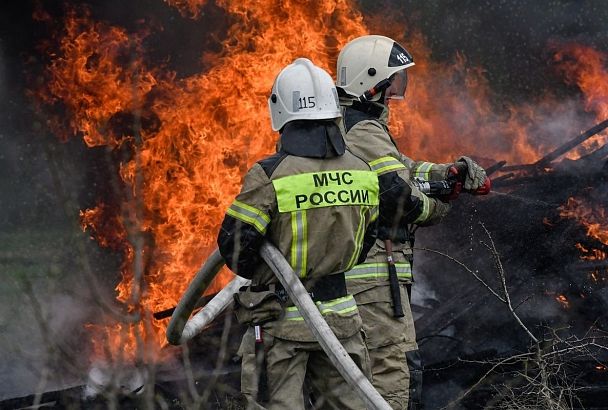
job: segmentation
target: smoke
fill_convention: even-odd
[[[82,383],[88,364],[87,354],[83,350],[83,323],[90,318],[94,304],[83,299],[82,294],[87,294],[77,286],[71,286],[66,289],[59,289],[55,277],[43,275],[23,281],[10,271],[12,280],[7,281],[13,286],[13,295],[5,295],[5,302],[0,307],[1,326],[3,330],[0,339],[0,349],[3,359],[0,365],[0,400],[31,394],[35,391],[44,392],[67,387]],[[75,284],[79,281],[69,273],[63,277]],[[7,290],[6,282],[2,289]]]
[[[606,51],[608,42],[608,29],[605,23],[608,18],[608,8],[602,0],[588,0],[582,8],[580,2],[572,0],[557,0],[549,2],[532,2],[521,0],[502,2],[479,0],[440,2],[420,2],[412,0],[399,0],[392,2],[394,7],[403,8],[409,24],[421,29],[428,40],[435,60],[449,61],[457,50],[462,53],[470,60],[472,65],[484,67],[493,88],[508,99],[528,99],[541,93],[543,89],[561,87],[562,80],[548,69],[549,54],[548,43],[554,41],[572,40]]]
[[[464,105],[461,111],[445,109],[446,121],[479,145],[499,144],[506,151],[513,140],[505,137],[503,125],[515,119],[511,106],[525,107],[530,119],[527,129],[534,145],[545,147],[555,147],[593,124],[593,117],[583,112],[577,87],[566,85],[550,64],[551,54],[548,45],[550,41],[577,40],[605,51],[608,43],[608,8],[603,0],[588,1],[583,8],[578,1],[557,0],[550,3],[524,1],[496,2],[479,0],[443,2],[397,1],[388,2],[361,1],[364,13],[381,15],[395,9],[404,12],[409,28],[420,30],[428,41],[432,61],[450,63],[459,55],[465,56],[467,67],[480,67],[493,93],[492,101],[498,108],[490,112],[483,122],[494,126],[482,133],[465,121],[476,113],[475,98],[464,83],[441,77],[432,79],[437,90],[450,89]],[[0,135],[0,208],[0,226],[22,231],[29,229],[47,231],[53,225],[61,225],[71,232],[84,197],[91,205],[104,181],[97,169],[90,168],[95,162],[77,138],[60,147],[44,139],[56,154],[54,164],[49,164],[48,153],[44,151],[42,127],[33,128],[36,119],[24,96],[22,54],[35,55],[31,39],[30,5],[11,5],[20,12],[2,13],[3,33],[10,32],[11,36],[0,38],[0,106],[3,112]],[[89,295],[85,285],[74,286],[79,269],[69,257],[57,272],[72,272],[53,284],[43,276],[33,279],[34,299],[40,303],[41,311],[35,311],[31,300],[22,305],[23,284],[18,280],[12,288],[5,284],[2,288],[7,300],[0,308],[1,339],[4,360],[0,366],[0,398],[29,394],[39,385],[44,368],[67,378],[48,377],[44,390],[84,381],[79,371],[86,367],[88,354],[78,350],[82,327],[94,312],[80,295]],[[230,16],[209,2],[205,6],[205,20],[185,19],[164,2],[135,1],[126,3],[116,0],[92,4],[93,19],[127,27],[130,33],[145,28],[151,31],[145,40],[146,58],[155,63],[160,61],[180,79],[205,70],[211,65],[230,24]],[[426,253],[416,252],[414,302],[431,311],[454,295],[449,292],[468,290],[464,284],[476,287],[477,293],[468,299],[472,303],[485,291],[470,276]],[[486,253],[472,247],[467,223],[456,223],[460,211],[456,210],[447,226],[421,230],[419,244],[456,250],[455,256],[464,258],[483,272],[493,272]],[[507,260],[509,269],[521,276],[532,275],[537,262],[513,243],[512,230],[531,222],[525,217],[536,204],[513,201],[519,215],[510,214],[510,221],[519,226],[509,228],[496,221],[492,227],[503,255],[517,254],[523,261]],[[563,312],[550,296],[522,305],[524,315],[544,320],[557,316]],[[471,337],[471,346],[511,348],[517,340],[497,337],[478,342],[472,337],[480,328],[472,326],[462,338]],[[488,329],[499,328],[505,317],[483,310],[479,312],[479,323]],[[64,212],[66,203],[55,190],[52,167],[58,167],[69,198],[68,215]],[[69,369],[61,350],[69,352],[76,361]],[[101,277],[119,270],[115,267],[104,272],[102,261],[97,274]],[[546,90],[551,90],[550,104],[542,105]],[[3,272],[14,273],[14,266],[2,265]],[[468,306],[464,300],[453,310],[459,312]],[[49,328],[44,332],[39,321],[42,317]],[[443,335],[458,336],[454,327]],[[109,290],[115,285],[111,277],[107,279]],[[88,180],[83,169],[96,176]],[[507,208],[504,201],[492,209]],[[55,254],[66,255],[62,249],[54,249]],[[387,8],[379,3],[390,3],[393,8]],[[406,153],[420,159],[415,151]],[[43,254],[42,263],[51,257]]]
[[[6,100],[7,96],[7,89],[6,91],[7,83],[6,73],[7,69],[7,62],[5,56],[4,46],[2,41],[0,41],[0,100]]]

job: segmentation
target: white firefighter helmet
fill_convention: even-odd
[[[309,59],[299,58],[283,69],[276,78],[268,102],[273,130],[278,131],[288,122],[295,120],[307,120],[330,119],[341,117],[337,91],[331,77],[327,72],[313,64]]]
[[[339,55],[337,65],[337,86],[353,97],[360,97],[381,83],[386,89],[388,85],[387,81],[392,80],[391,88],[399,88],[399,90],[394,90],[390,93],[392,98],[403,98],[407,81],[406,69],[414,65],[413,57],[404,47],[388,37],[377,35],[367,35],[355,39],[346,44]],[[380,92],[368,95],[368,99],[377,101],[380,97]]]

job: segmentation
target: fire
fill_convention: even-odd
[[[607,280],[608,274],[608,268],[607,268],[602,271],[601,269],[597,268],[592,271],[589,275],[590,280],[594,283],[597,284],[601,282],[605,282]]]
[[[592,48],[573,43],[561,46],[561,50],[556,53],[554,57],[559,69],[564,75],[567,82],[576,85],[583,91],[586,111],[595,113],[598,122],[608,118],[608,73],[607,64],[608,60],[606,55]],[[576,159],[586,152],[601,147],[608,142],[608,133],[604,132],[584,142],[579,149],[570,154],[569,158]]]
[[[608,247],[608,215],[605,209],[600,206],[587,204],[582,200],[570,196],[567,203],[559,207],[561,217],[573,219],[585,227],[587,236],[597,241]],[[607,252],[601,249],[593,248],[578,243],[574,246],[581,252],[581,259],[588,260],[605,260],[607,257]]]
[[[45,86],[35,91],[36,99],[49,118],[48,126],[61,141],[75,136],[82,137],[88,146],[107,146],[120,164],[112,198],[100,198],[97,207],[81,211],[82,226],[101,244],[123,255],[122,278],[115,291],[132,318],[121,324],[110,318],[107,324],[89,326],[95,334],[97,356],[134,358],[137,343],[144,341],[153,353],[164,344],[166,321],[154,321],[149,313],[175,306],[196,270],[215,246],[215,239],[223,214],[240,187],[242,174],[260,158],[273,152],[277,135],[270,131],[266,100],[276,73],[296,57],[306,56],[334,75],[338,51],[350,39],[372,32],[392,36],[413,52],[416,61],[406,102],[392,108],[392,129],[403,150],[415,158],[446,162],[463,153],[521,163],[536,161],[549,148],[533,140],[534,122],[561,116],[568,108],[549,95],[526,105],[503,107],[499,113],[483,69],[471,67],[463,55],[447,65],[432,61],[423,35],[411,29],[404,35],[402,16],[396,15],[391,19],[363,15],[352,0],[299,2],[276,0],[216,0],[214,4],[232,17],[233,24],[221,42],[221,52],[213,56],[211,66],[203,72],[181,79],[160,64],[150,61],[143,43],[151,28],[135,33],[93,19],[85,7],[69,10],[57,43],[48,53],[51,61],[47,68]],[[201,19],[206,0],[164,0],[187,17]],[[225,270],[208,291],[220,289],[232,276]],[[569,72],[585,71],[576,60],[563,69]],[[571,78],[586,92],[592,89],[576,76]],[[601,103],[592,102],[587,107],[595,111]]]
[[[182,14],[182,15],[186,16],[195,17],[195,18],[200,16],[200,12],[201,8],[206,4],[206,0],[164,0],[169,4],[174,7],[178,8]]]
[[[55,56],[48,68],[49,84],[38,97],[49,107],[60,102],[68,115],[68,121],[57,121],[49,124],[56,135],[63,139],[80,134],[89,146],[103,145],[130,153],[120,164],[119,205],[110,207],[101,197],[98,207],[81,212],[82,224],[100,244],[123,254],[122,280],[117,287],[117,299],[127,305],[129,312],[142,315],[140,323],[94,326],[97,356],[109,355],[115,359],[135,354],[136,342],[146,341],[158,348],[164,344],[166,322],[151,321],[149,313],[172,307],[178,302],[192,276],[212,249],[223,214],[240,187],[242,174],[257,160],[273,151],[276,139],[269,126],[266,101],[274,77],[282,67],[298,56],[306,55],[328,69],[335,64],[338,49],[349,39],[365,33],[360,14],[344,0],[324,7],[268,1],[267,7],[257,6],[257,2],[222,2],[226,12],[243,19],[232,27],[224,44],[225,51],[214,67],[203,73],[177,81],[172,73],[149,67],[145,62],[141,43],[146,33],[132,36],[123,29],[92,21],[89,13],[72,11],[66,18],[65,29]],[[327,23],[327,30],[301,32],[308,22],[320,18]],[[217,290],[232,277],[225,271],[209,291]],[[136,274],[138,260],[144,260],[142,285]],[[261,29],[257,36],[250,35],[254,28]]]
[[[554,297],[564,308],[568,308],[570,307],[570,303],[566,297],[566,296],[561,294]]]

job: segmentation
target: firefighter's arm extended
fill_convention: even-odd
[[[400,152],[400,161],[408,168],[411,179],[418,178],[427,181],[441,181],[447,179],[449,170],[453,164],[439,164],[426,161],[415,161]]]
[[[446,215],[449,209],[449,205],[437,199],[427,197],[415,187],[410,178],[409,170],[401,161],[401,155],[388,134],[377,121],[362,121],[349,131],[348,146],[354,153],[368,161],[373,170],[377,173],[380,187],[380,208],[379,237],[383,239],[390,238],[394,240],[407,235],[399,230],[405,230],[408,224],[413,223],[424,225],[436,223]],[[388,228],[391,232],[387,233]]]
[[[457,178],[463,185],[463,189],[467,192],[474,193],[479,190],[478,193],[487,194],[489,190],[489,180],[486,175],[484,168],[482,167],[469,157],[463,155],[453,163],[444,164],[440,164],[424,161],[415,161],[400,153],[400,160],[409,170],[412,179],[421,179],[425,181],[437,181],[448,180],[453,177],[452,173],[455,168],[458,173]]]
[[[227,265],[234,273],[244,278],[251,279],[255,268],[260,262],[259,250],[264,240],[273,213],[276,208],[276,198],[272,184],[262,168],[259,164],[255,164],[246,174],[241,191],[228,209],[218,235],[218,244],[219,250]]]

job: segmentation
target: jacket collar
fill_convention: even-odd
[[[295,120],[286,124],[281,134],[280,143],[280,150],[288,154],[301,157],[320,158],[329,158],[343,155],[346,149],[344,140],[337,124],[334,120],[326,121]]]

